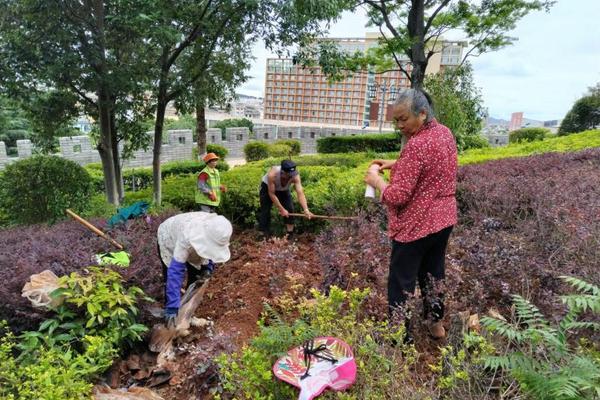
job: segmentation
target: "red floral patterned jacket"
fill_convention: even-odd
[[[383,191],[381,199],[388,209],[388,233],[391,238],[399,242],[411,242],[456,224],[457,220],[456,187],[456,180],[458,164],[456,142],[450,130],[432,119],[411,137],[402,150],[398,159],[391,169],[389,185]]]

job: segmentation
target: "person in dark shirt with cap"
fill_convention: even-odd
[[[298,201],[303,209],[303,213],[310,219],[314,216],[309,210],[296,164],[290,160],[283,160],[280,166],[275,166],[270,169],[268,173],[263,176],[260,188],[260,203],[259,230],[266,236],[270,236],[270,215],[273,203],[278,208],[280,215],[284,217],[288,236],[294,232],[293,218],[288,214],[295,212],[290,190],[291,185],[294,185],[298,197]]]

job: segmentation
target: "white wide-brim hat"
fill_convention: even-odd
[[[217,263],[227,262],[230,258],[229,244],[232,233],[232,224],[223,216],[215,214],[207,214],[206,217],[197,222],[187,224],[187,235],[191,245],[199,256],[205,259],[209,259]]]

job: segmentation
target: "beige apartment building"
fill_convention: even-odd
[[[267,59],[264,104],[264,119],[271,120],[305,122],[363,127],[374,127],[381,126],[388,129],[391,125],[390,106],[394,99],[394,94],[401,88],[411,86],[408,80],[400,71],[392,71],[379,74],[367,71],[356,73],[340,82],[328,83],[326,77],[318,67],[308,68],[293,64],[292,59],[272,59]],[[435,73],[444,67],[458,65],[462,59],[462,52],[465,42],[444,42],[441,48],[441,52],[437,53],[430,59],[426,73]],[[377,45],[377,34],[367,34],[366,38],[347,38],[325,39],[334,41],[342,50],[350,52],[365,51],[369,48]],[[410,74],[410,64],[406,58],[406,68]],[[387,105],[381,110],[381,104]]]

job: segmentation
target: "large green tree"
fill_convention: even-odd
[[[321,32],[319,24],[321,20],[334,18],[341,4],[311,2],[312,6],[303,0],[205,0],[200,2],[178,1],[156,1],[161,5],[149,16],[149,42],[155,47],[146,55],[155,60],[151,67],[157,70],[152,100],[156,116],[154,131],[153,164],[153,197],[156,204],[161,203],[161,183],[160,162],[165,111],[168,104],[173,101],[185,110],[191,104],[190,95],[198,114],[202,113],[203,105],[223,98],[236,83],[244,79],[239,70],[227,71],[232,65],[218,61],[221,56],[229,54],[232,60],[247,58],[249,46],[259,38],[263,39],[268,47],[283,47],[315,35]]]
[[[480,91],[474,84],[472,66],[466,62],[462,67],[447,69],[437,74],[428,75],[425,80],[425,88],[433,100],[435,117],[452,131],[456,138],[459,150],[464,150],[471,143],[470,138],[479,138],[483,125],[483,121],[487,114]]]
[[[369,26],[376,27],[381,34],[377,48],[370,51],[366,54],[344,54],[331,42],[322,42],[315,46],[309,46],[299,52],[298,59],[305,64],[318,63],[332,78],[341,78],[346,71],[355,71],[366,68],[374,69],[378,72],[393,70],[400,70],[410,81],[413,88],[423,87],[427,65],[433,55],[442,51],[444,47],[443,35],[452,30],[461,30],[463,38],[469,44],[464,53],[463,61],[469,57],[495,50],[511,44],[516,39],[508,34],[520,19],[531,11],[547,9],[555,2],[548,0],[350,0],[341,2],[334,0],[307,0],[307,3],[322,2],[339,6],[338,11],[355,10],[360,7],[366,9]]]
[[[3,12],[0,18],[0,90],[11,97],[19,99],[22,104],[33,104],[35,99],[43,98],[47,91],[61,95],[60,110],[65,116],[81,113],[91,116],[98,122],[99,131],[98,150],[102,161],[107,200],[117,205],[123,193],[118,145],[119,140],[125,140],[128,132],[138,135],[130,141],[136,145],[143,141],[140,130],[132,129],[135,125],[131,116],[144,108],[136,104],[143,100],[148,78],[145,74],[145,65],[139,62],[139,56],[148,45],[142,34],[146,26],[145,10],[149,5],[148,1],[138,0],[0,0]],[[118,134],[120,124],[131,129],[124,129]]]
[[[588,94],[576,101],[561,123],[558,133],[560,135],[579,132],[589,129],[600,127],[600,83],[595,86],[588,89]]]

